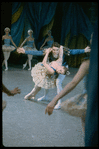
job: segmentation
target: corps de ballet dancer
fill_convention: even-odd
[[[40,50],[43,50],[51,47],[54,41],[54,39],[52,35],[51,34],[51,30],[48,31],[48,36],[45,40],[41,47],[40,46]],[[43,46],[46,44],[47,42],[47,46]]]
[[[7,27],[4,29],[5,35],[2,36],[2,40],[4,40],[4,45],[2,45],[2,48],[4,56],[4,60],[2,64],[2,67],[5,63],[5,71],[9,70],[8,69],[8,62],[7,62],[10,56],[11,51],[15,50],[16,48],[17,50],[17,47],[15,43],[14,43],[10,34],[9,35],[10,30],[11,29]],[[9,43],[11,43],[12,41],[12,44],[15,46],[13,46]]]
[[[21,47],[22,47],[26,50],[33,50],[33,51],[37,50],[35,44],[33,34],[33,30],[29,29],[31,30],[28,30],[28,35],[29,35],[23,42],[20,46]],[[28,58],[25,64],[23,64],[23,69],[27,66],[27,62],[29,65],[29,69],[27,70],[31,70],[31,61],[33,57],[33,55],[29,55],[28,53],[27,57],[28,55]],[[27,45],[26,46],[22,46],[26,43],[27,41]]]

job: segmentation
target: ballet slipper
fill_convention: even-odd
[[[26,100],[30,99],[34,99],[35,98],[34,94],[29,94],[31,93],[27,94],[24,98]]]
[[[37,101],[48,100],[48,99],[45,95],[37,99]]]

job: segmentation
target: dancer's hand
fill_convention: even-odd
[[[19,53],[25,54],[25,52],[24,48],[20,48],[20,46],[17,50],[18,54]]]
[[[9,94],[7,95],[9,96],[13,96],[17,94],[20,94],[21,92],[21,91],[17,86],[15,89],[11,90]]]
[[[52,100],[47,106],[45,110],[45,115],[47,112],[49,116],[50,115],[53,113],[53,110],[56,104],[56,102]]]
[[[88,46],[84,49],[85,51],[85,53],[92,51],[91,50],[89,46]]]
[[[52,50],[52,48],[48,48],[43,50],[44,55],[48,53],[49,54]]]

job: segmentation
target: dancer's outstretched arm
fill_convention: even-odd
[[[17,50],[18,53],[27,54],[32,55],[43,56],[44,55],[43,51],[32,51],[34,50],[30,51],[25,51],[24,48],[20,48],[20,46]]]
[[[76,87],[77,85],[83,78],[88,72],[89,66],[89,62],[90,64],[89,60],[87,60],[83,62],[80,67],[78,71],[71,82],[67,84],[61,92],[57,95],[55,97],[47,106],[45,110],[45,115],[47,112],[50,116],[52,114],[54,107],[59,99],[60,99],[66,95]]]
[[[50,48],[49,47],[46,51],[46,55],[45,55],[43,60],[42,63],[46,68],[47,69],[49,74],[54,74],[54,70],[48,65],[50,64],[47,64],[47,62],[48,56],[52,49]]]

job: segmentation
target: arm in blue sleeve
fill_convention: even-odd
[[[83,49],[71,49],[73,50],[68,50],[70,51],[70,55],[73,55],[82,54],[86,51]]]
[[[25,54],[33,55],[42,56],[43,55],[43,51],[25,51]]]

